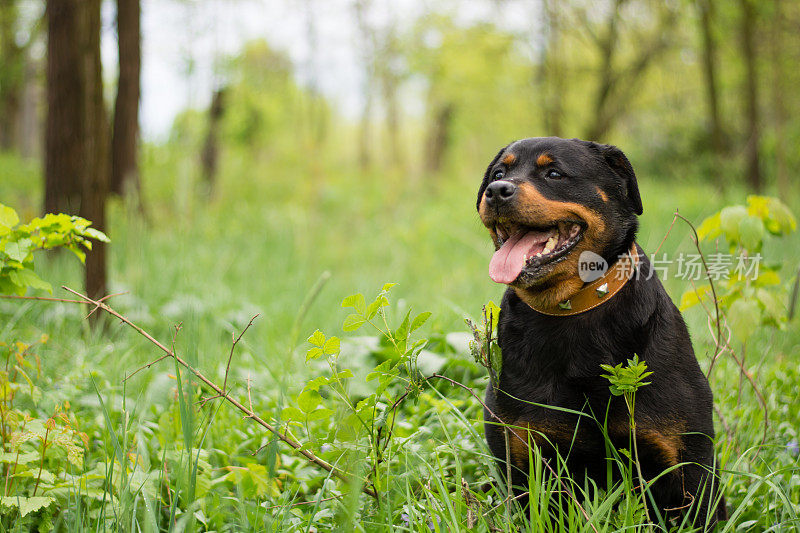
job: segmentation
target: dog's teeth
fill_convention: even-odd
[[[546,254],[551,252],[555,247],[557,243],[558,239],[558,237],[557,236],[553,236],[548,239],[542,252],[542,253]]]

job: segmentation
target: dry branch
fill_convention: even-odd
[[[345,482],[351,482],[351,476],[317,456],[307,449],[303,449],[301,443],[279,431],[277,427],[264,420],[251,409],[243,405],[224,390],[206,377],[198,370],[194,368],[172,350],[168,348],[143,329],[115,310],[99,300],[94,300],[66,286],[61,287],[87,302],[105,311],[129,326],[167,354],[141,368],[146,368],[167,357],[171,357],[182,366],[191,372],[208,388],[220,398],[224,399],[259,425],[266,429],[303,456],[310,462],[329,472],[334,476]],[[361,490],[366,494],[377,499],[377,492],[364,485]]]

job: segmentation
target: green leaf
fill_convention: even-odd
[[[21,263],[24,262],[29,253],[36,247],[30,239],[24,238],[17,241],[6,243],[5,252],[11,259]]]
[[[427,311],[417,315],[411,323],[410,328],[410,333],[420,328],[428,320],[432,313]]]
[[[720,219],[720,212],[717,213],[705,219],[697,229],[698,236],[700,240],[713,239],[721,234]]]
[[[343,299],[341,306],[345,308],[349,307],[354,309],[359,315],[364,316],[366,315],[366,303],[363,294],[359,293],[357,294],[351,295]]]
[[[306,414],[311,412],[321,403],[321,396],[316,390],[304,390],[297,398],[297,402],[300,409]]]
[[[381,290],[382,292],[386,292],[393,288],[393,287],[397,285],[397,283],[387,283],[385,284],[384,284]]]
[[[307,351],[307,353],[305,361],[308,362],[314,359],[316,359],[323,355],[323,351],[321,348],[317,347],[313,347]]]
[[[359,329],[367,321],[364,317],[357,314],[349,314],[345,319],[343,323],[343,330],[346,332],[351,332]]]
[[[319,330],[317,330],[306,340],[313,345],[322,348],[326,340],[326,336]]]
[[[720,226],[729,242],[739,242],[739,223],[749,215],[746,207],[739,205],[724,207],[720,213]]]
[[[0,499],[1,504],[14,508],[19,507],[20,516],[23,517],[30,513],[49,506],[56,500],[50,497],[41,497],[43,496],[31,497],[7,496]]]
[[[10,233],[13,227],[19,223],[19,218],[16,212],[13,208],[4,205],[0,202],[0,236]]]
[[[340,349],[340,341],[338,337],[333,336],[326,341],[323,350],[324,354],[329,355],[334,355],[339,353]]]
[[[746,342],[760,324],[761,322],[761,311],[759,305],[754,301],[743,298],[740,298],[732,303],[727,312],[727,321],[735,337],[742,342]]]
[[[330,417],[334,414],[333,410],[326,408],[319,408],[308,414],[308,421],[322,420]]]
[[[293,406],[286,406],[281,412],[281,419],[286,420],[300,421],[304,420],[306,415],[299,409]]]
[[[90,227],[83,231],[83,235],[90,238],[106,243],[110,243],[110,239],[102,232],[94,228]]]
[[[21,287],[32,287],[30,288],[45,290],[52,294],[52,288],[50,284],[42,280],[30,269],[21,269],[19,270],[9,272],[10,279],[17,285]]]
[[[303,390],[311,390],[318,391],[320,387],[329,383],[329,379],[324,376],[318,376],[306,384]]]
[[[349,369],[345,369],[343,370],[338,372],[332,376],[332,379],[340,380],[342,379],[351,378],[354,376],[351,370]]]
[[[684,292],[679,303],[679,307],[680,311],[684,311],[689,308],[700,303],[703,297],[711,292],[711,288],[710,285],[706,284]]]
[[[754,251],[760,248],[765,232],[764,224],[760,219],[754,216],[747,216],[740,221],[738,227],[739,241],[745,249]]]
[[[403,320],[400,325],[395,331],[393,335],[396,341],[405,343],[407,339],[409,334],[410,317],[411,309],[406,314]]]

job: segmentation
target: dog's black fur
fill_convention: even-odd
[[[685,465],[666,474],[651,486],[656,508],[665,521],[688,512],[690,522],[708,529],[727,517],[724,498],[719,494],[713,445],[712,395],[707,379],[698,365],[684,320],[656,276],[648,277],[650,263],[639,246],[640,270],[609,302],[575,316],[550,316],[536,311],[526,304],[565,281],[563,276],[548,281],[548,274],[511,284],[503,297],[498,332],[503,364],[496,388],[486,392],[485,432],[490,449],[506,472],[507,434],[504,424],[516,427],[528,442],[535,442],[546,459],[557,453],[566,458],[572,478],[581,489],[586,474],[599,486],[607,486],[608,440],[618,449],[630,447],[628,413],[623,398],[610,395],[609,382],[602,376],[601,364],[617,365],[638,354],[652,372],[650,384],[636,391],[635,411],[638,450],[644,477],[649,480],[677,463]],[[484,195],[487,186],[498,178],[526,187],[533,187],[545,200],[588,209],[574,215],[581,220],[581,213],[593,213],[597,218],[585,221],[584,247],[600,254],[611,264],[629,250],[634,241],[642,206],[634,170],[618,148],[575,139],[534,138],[518,141],[502,149],[487,168],[477,199],[480,216],[496,241],[495,224],[506,219],[534,227],[553,221],[529,220],[530,206],[520,205],[521,198],[513,198],[501,205],[487,206]],[[527,491],[528,446],[511,435],[512,483],[520,493]],[[593,419],[533,404],[565,408],[589,414]],[[551,161],[541,166],[536,159],[545,153]],[[592,235],[592,224],[604,226],[601,232]]]

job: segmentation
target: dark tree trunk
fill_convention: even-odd
[[[427,172],[435,173],[441,170],[449,143],[451,122],[454,109],[451,103],[447,102],[434,106],[431,115],[431,121],[427,138],[425,159]]]
[[[787,109],[785,99],[785,81],[786,74],[783,61],[785,23],[783,7],[781,0],[774,0],[773,29],[769,32],[770,38],[771,61],[773,73],[772,92],[772,106],[774,126],[774,133],[776,141],[775,151],[776,167],[776,173],[778,189],[782,197],[788,197],[792,194],[787,163],[787,136],[786,132],[787,118]]]
[[[544,96],[544,105],[542,105],[545,135],[563,136],[563,109],[564,77],[560,64],[560,46],[561,33],[560,8],[551,0],[543,0],[543,9],[546,27],[546,41],[541,45],[542,55],[538,72],[538,80],[534,80],[534,86],[539,85]]]
[[[716,42],[713,32],[714,0],[698,0],[696,4],[699,12],[700,27],[702,38],[702,65],[706,97],[709,127],[709,139],[716,161],[713,167],[718,185],[724,185],[719,163],[726,152],[725,139],[719,108],[719,95],[717,81],[717,71],[718,65],[717,61]]]
[[[209,194],[213,193],[215,187],[218,168],[219,146],[218,132],[220,128],[220,124],[224,113],[225,99],[225,88],[220,88],[214,92],[209,110],[208,125],[208,129],[201,155],[201,163],[204,180]]]
[[[7,150],[14,148],[18,145],[18,119],[20,111],[21,93],[24,77],[24,49],[16,44],[17,20],[17,9],[16,0],[3,0],[0,4],[0,149]]]
[[[140,94],[141,37],[140,30],[140,0],[117,0],[117,22],[119,65],[119,74],[114,113],[110,191],[117,194],[132,193],[136,195],[137,201],[141,202],[141,191],[137,160],[139,127],[138,119]]]
[[[48,30],[47,59],[47,111],[45,141],[45,187],[44,212],[66,212],[75,214],[79,211],[84,152],[84,123],[85,113],[83,67],[83,49],[78,43],[82,43],[81,22],[82,0],[48,0],[46,7]]]
[[[746,124],[746,137],[744,150],[746,162],[746,180],[751,190],[758,192],[763,188],[760,160],[760,141],[761,133],[757,75],[756,68],[756,53],[754,39],[755,29],[757,25],[755,10],[751,0],[740,0],[740,22],[741,44],[745,67],[745,92]]]
[[[100,50],[101,16],[101,0],[81,0],[83,13],[82,36],[83,34],[84,92],[85,123],[83,152],[84,156],[84,168],[82,184],[81,216],[93,222],[93,226],[101,230],[106,230],[105,204],[108,193],[109,169],[108,123],[103,97],[102,70]],[[85,269],[85,289],[89,297],[96,298],[105,296],[107,287],[106,272],[106,247],[103,243],[95,241],[92,250],[87,253]]]

